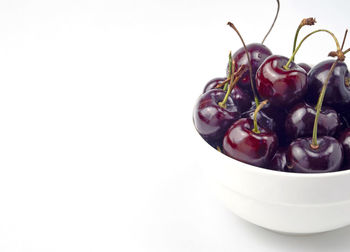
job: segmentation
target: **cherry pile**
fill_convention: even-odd
[[[263,43],[275,23],[279,10],[279,0],[276,15],[272,25],[262,42],[245,45],[244,40],[235,26],[230,21],[228,25],[238,34],[243,46],[232,55],[230,51],[226,77],[213,79],[205,85],[203,93],[198,99],[193,112],[193,121],[198,132],[211,146],[228,156],[248,164],[279,171],[303,173],[316,173],[331,172],[350,169],[350,75],[347,66],[344,62],[346,54],[350,49],[343,50],[347,33],[347,29],[341,46],[333,33],[324,29],[315,30],[308,34],[297,44],[299,32],[303,26],[316,24],[315,18],[304,18],[296,31],[293,47],[293,52],[290,58],[273,54]],[[309,37],[320,32],[328,33],[335,42],[336,50],[330,52],[328,56],[334,58],[324,60],[311,68],[308,64],[294,62],[296,54],[304,41]]]

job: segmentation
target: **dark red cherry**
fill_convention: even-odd
[[[276,151],[278,147],[278,141],[277,137],[275,133],[258,126],[260,133],[253,132],[254,127],[253,120],[246,118],[242,118],[234,123],[229,129],[226,133],[223,142],[223,152],[227,155],[237,160],[253,165],[261,167],[266,167],[270,161]]]
[[[350,130],[349,128],[345,130],[344,130],[338,139],[340,143],[343,147],[344,155],[344,165],[348,167],[350,166]]]
[[[257,115],[257,121],[260,126],[270,131],[275,132],[276,132],[277,128],[277,123],[275,119],[268,115],[264,112],[264,108],[262,108]],[[244,118],[248,118],[252,120],[254,119],[254,114],[256,107],[254,104],[249,110],[243,113],[242,113],[241,117]]]
[[[293,107],[289,112],[285,121],[285,128],[286,134],[290,140],[294,140],[297,138],[306,137],[310,137],[312,136],[315,117],[316,115],[316,109],[312,106],[304,102],[302,102]],[[341,122],[337,112],[330,108],[322,107],[319,117],[318,122],[318,132],[317,130],[319,136],[325,135],[334,136],[341,124]]]
[[[304,63],[298,63],[298,65],[304,69],[307,74],[309,72],[311,68],[308,64]]]
[[[237,86],[235,86],[231,92],[230,96],[231,96],[238,108],[240,112],[244,112],[248,110],[249,110],[252,105],[252,100],[249,95]],[[213,79],[207,83],[204,89],[203,93],[205,93],[210,90],[215,89],[216,89],[216,86],[226,80],[226,78],[215,78],[217,79]]]
[[[280,147],[276,152],[271,161],[269,168],[273,170],[280,171],[290,172],[290,170],[287,165],[286,156],[287,147]]]
[[[278,130],[279,122],[280,121],[284,121],[285,118],[282,116],[286,113],[285,112],[282,108],[281,110],[275,108],[271,108],[270,104],[268,102],[259,112],[257,115],[257,121],[260,126],[268,130],[275,132]],[[254,113],[256,109],[256,107],[255,103],[252,103],[250,108],[246,112],[242,113],[242,117],[245,118],[249,118],[253,120],[254,118]]]
[[[223,78],[218,77],[220,78],[215,78],[211,80],[206,84],[204,88],[203,93],[206,93],[208,91],[216,88],[216,86],[226,80],[226,78],[222,77]]]
[[[343,62],[338,62],[332,74],[328,84],[324,99],[323,104],[330,106],[337,110],[339,112],[347,110],[350,104],[350,74],[348,70],[347,65]],[[334,60],[327,60],[318,64],[311,69],[308,75],[308,90],[306,95],[306,99],[312,104],[316,104],[323,84],[326,79],[331,66],[334,62]]]
[[[307,81],[306,83],[307,76],[306,71],[293,62],[289,66],[289,70],[285,70],[283,66],[288,62],[288,58],[282,56],[276,55],[272,55],[265,59],[263,63],[259,68],[256,74],[256,82],[257,90],[259,94],[262,99],[268,99],[272,106],[281,107],[288,107],[302,100],[306,92],[307,88]]]
[[[282,108],[277,109],[276,107],[273,107],[269,105],[271,104],[267,104],[261,109],[257,115],[257,121],[260,126],[268,130],[275,132],[278,137],[279,141],[279,145],[284,145],[289,144],[286,140],[284,132],[284,122],[286,118],[287,112]],[[254,103],[251,108],[247,111],[243,113],[242,113],[241,117],[244,118],[249,118],[253,120],[254,118],[254,112],[256,108],[256,107]]]
[[[256,72],[259,67],[268,56],[272,55],[272,53],[265,45],[258,43],[247,44],[247,49],[249,54],[250,60],[252,67],[252,73],[254,77],[256,73]],[[246,53],[244,47],[242,47],[234,53],[233,58],[235,62],[236,66],[235,64],[236,69],[243,65],[248,65],[248,58]],[[253,93],[251,89],[250,79],[250,75],[248,70],[242,77],[238,83],[236,84],[245,91],[252,97],[253,97]],[[255,79],[253,79],[254,87],[255,85]]]
[[[194,124],[197,130],[202,137],[208,142],[214,142],[223,138],[224,135],[227,130],[234,122],[240,118],[240,113],[238,108],[231,97],[229,96],[226,104],[226,108],[219,106],[219,102],[223,101],[226,94],[226,92],[222,90],[218,89],[214,89],[207,92],[201,95],[198,100],[194,108],[193,114],[193,118]]]
[[[340,170],[342,165],[343,159],[343,150],[342,146],[335,138],[328,136],[324,136],[317,138],[317,140],[319,146],[315,149],[311,147],[312,138],[299,138],[292,142],[289,147],[286,156],[288,166],[292,171],[300,173],[317,173],[332,172]]]
[[[233,88],[231,93],[230,95],[237,106],[240,112],[242,113],[250,109],[252,105],[253,101],[251,100],[249,95],[240,88],[237,86]]]

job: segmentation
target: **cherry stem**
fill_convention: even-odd
[[[346,29],[343,39],[342,46],[341,45],[341,50],[343,50],[343,49],[346,39],[348,31],[348,29]]]
[[[232,91],[234,87],[243,74],[246,70],[246,66],[242,65],[237,71],[238,72],[233,73],[231,76],[230,84],[227,91],[225,96],[222,102],[219,102],[219,106],[223,108],[226,108],[226,103],[228,99],[228,98]]]
[[[292,61],[293,61],[295,56],[302,44],[307,38],[316,33],[321,32],[326,32],[330,34],[333,38],[336,44],[337,50],[338,51],[342,50],[337,39],[333,33],[327,30],[323,29],[319,29],[312,32],[305,36],[298,45],[296,49],[294,51],[292,55],[289,60],[283,67],[285,70],[289,70],[289,66]]]
[[[277,11],[273,22],[270,28],[265,36],[262,41],[262,43],[263,45],[266,38],[267,38],[274,26],[278,16],[280,8],[280,4],[279,0],[277,0]]]
[[[350,48],[349,48],[343,52],[344,55],[350,51]]]
[[[217,88],[223,88],[221,87],[225,86],[226,83],[230,82],[231,78],[227,78],[227,79],[221,82],[214,87]]]
[[[232,54],[230,50],[229,55],[229,67],[228,78],[231,78],[232,74]],[[226,84],[223,89],[225,91],[227,90],[227,86],[229,85]]]
[[[224,86],[223,90],[226,91],[228,86],[228,84],[231,80],[232,75],[235,71],[235,63],[232,59],[232,55],[230,50],[229,57],[229,70],[227,79],[222,82],[218,84],[217,84],[215,88],[222,88]]]
[[[226,91],[228,87],[229,83],[233,82],[232,81],[235,70],[235,61],[231,58],[232,59],[231,62],[231,70],[229,74],[230,78],[229,77],[230,81],[231,82],[228,82],[225,84],[224,91]]]
[[[332,65],[330,70],[324,83],[323,84],[321,92],[319,96],[318,101],[316,107],[316,114],[314,122],[313,131],[311,148],[316,149],[320,146],[318,145],[317,141],[317,137],[318,121],[322,106],[322,105],[326,91],[327,86],[333,72],[337,63],[339,62],[338,58]]]
[[[239,37],[242,43],[245,50],[246,56],[247,54],[249,70],[250,78],[251,87],[254,97],[254,101],[255,99],[256,106],[259,106],[259,102],[257,96],[254,86],[253,79],[253,73],[252,68],[251,61],[248,50],[242,37],[237,29],[233,24],[234,23],[228,22],[227,24],[233,29],[234,29],[237,34]]]
[[[299,32],[303,26],[307,25],[311,25],[310,26],[315,24],[316,22],[315,18],[311,18],[312,17],[308,18],[304,18],[301,22],[298,27],[294,38],[293,49],[292,54],[295,51],[297,40]]]
[[[268,100],[265,100],[261,102],[257,107],[254,112],[254,122],[253,120],[254,124],[254,127],[252,131],[255,133],[259,134],[260,132],[258,128],[257,119],[257,115],[258,113],[264,106],[265,105],[267,104]]]

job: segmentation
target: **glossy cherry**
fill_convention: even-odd
[[[324,100],[324,104],[332,107],[339,112],[343,111],[348,109],[350,105],[350,74],[348,70],[347,65],[343,62],[338,62],[332,74],[328,84],[327,90],[325,94]],[[317,99],[321,91],[323,83],[327,77],[327,75],[331,67],[335,60],[327,60],[318,64],[311,69],[308,75],[308,90],[306,95],[306,99],[312,104],[317,104]]]
[[[250,99],[249,95],[237,86],[233,88],[230,95],[234,101],[234,102],[237,106],[240,112],[242,113],[249,110],[252,105],[253,101]]]
[[[294,140],[301,137],[310,137],[312,136],[315,117],[316,113],[316,109],[312,106],[304,102],[302,102],[293,107],[289,112],[285,121],[285,128],[286,134],[290,140]],[[330,108],[322,107],[318,121],[318,136],[326,135],[333,136],[341,125],[341,122],[337,112]]]
[[[240,113],[238,108],[231,97],[229,96],[226,103],[225,109],[218,104],[223,100],[227,92],[219,89],[215,89],[207,92],[201,95],[198,100],[194,108],[193,114],[193,118],[194,124],[198,132],[207,142],[211,143],[216,141],[222,139],[224,135],[227,130],[234,122],[240,118]]]
[[[270,131],[275,132],[277,131],[277,122],[275,119],[264,112],[264,107],[257,115],[257,121],[260,126]],[[242,113],[241,117],[244,118],[248,118],[252,120],[254,119],[254,114],[256,107],[254,104],[249,110],[243,113]]]
[[[289,60],[285,56],[273,55],[265,59],[265,60],[256,73],[256,83],[259,96],[263,99],[268,99],[272,106],[281,107],[288,107],[302,100],[307,90],[307,75],[304,69],[292,62],[291,63],[287,71],[284,67]]]
[[[342,146],[335,138],[328,136],[322,136],[317,139],[319,146],[316,148],[311,147],[312,142],[312,138],[299,138],[292,142],[289,147],[286,156],[288,168],[295,172],[302,173],[315,173],[332,172],[340,170],[342,165],[343,159],[343,150]]]
[[[268,104],[262,108],[257,115],[257,121],[260,126],[268,130],[275,132],[278,137],[281,141],[278,143],[282,143],[282,145],[284,140],[282,136],[284,136],[284,123],[287,113],[283,108],[276,109]],[[251,108],[247,111],[243,113],[241,117],[244,118],[249,118],[253,120],[254,118],[254,114],[256,107],[254,103]]]
[[[253,165],[261,167],[266,167],[269,162],[273,156],[278,147],[278,141],[277,137],[275,133],[258,126],[260,133],[253,132],[254,126],[253,120],[246,118],[242,118],[234,123],[229,129],[226,133],[223,142],[223,152],[227,155],[237,160]]]
[[[234,101],[234,102],[237,106],[240,112],[242,113],[250,109],[252,105],[252,100],[248,94],[238,87],[236,85],[232,90],[230,95]],[[203,93],[210,91],[208,90],[216,89],[216,86],[226,80],[226,78],[217,78],[208,82],[205,87]]]
[[[249,54],[250,60],[250,62],[252,66],[252,75],[255,76],[257,70],[263,62],[268,56],[272,55],[272,53],[265,45],[258,43],[247,44],[247,49]],[[237,68],[243,65],[248,65],[248,58],[246,53],[244,47],[242,47],[234,53],[233,56]],[[237,84],[237,85],[245,91],[252,97],[253,97],[253,93],[252,93],[250,81],[250,76],[249,72],[246,72]],[[254,86],[256,86],[254,76],[253,79]]]

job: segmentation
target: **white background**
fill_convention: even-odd
[[[206,184],[198,159],[206,159],[197,150],[198,146],[191,120],[192,108],[205,83],[212,78],[224,75],[229,50],[236,51],[241,45],[237,36],[226,24],[229,20],[235,23],[248,43],[261,41],[275,15],[276,4],[274,0],[256,1],[208,1],[142,0],[124,1],[73,0],[57,1],[0,1],[0,251],[66,251],[163,251],[350,251],[350,227],[333,232],[305,237],[284,236],[267,231],[245,222],[232,214],[212,195]],[[266,44],[276,54],[290,56],[295,29],[303,17],[317,17],[317,26],[304,28],[301,35],[315,28],[329,28],[341,39],[349,21],[349,3],[345,1],[282,1],[280,17]],[[295,58],[297,62],[303,61],[314,64],[324,59],[330,50],[334,50],[334,42],[327,34],[318,34],[308,40]]]

